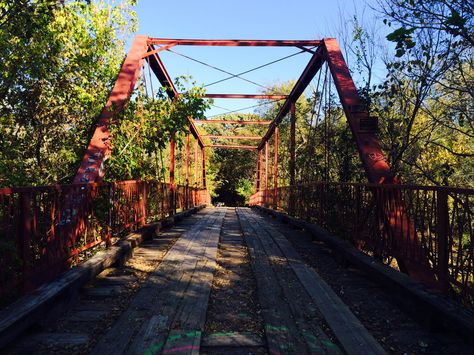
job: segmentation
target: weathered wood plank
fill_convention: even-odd
[[[217,333],[211,334],[207,337],[203,337],[201,341],[201,347],[257,347],[266,346],[262,338],[255,334],[249,333],[228,332],[223,333]]]
[[[264,221],[263,217],[253,213],[252,222],[256,225],[266,230],[268,236],[271,236],[285,256],[289,259],[289,264],[304,287],[325,318],[328,324],[340,342],[344,349],[349,354],[385,354],[384,350],[344,303],[330,287],[312,268],[304,264],[296,251],[286,237],[272,226]]]
[[[289,310],[289,315],[294,322],[297,330],[296,336],[307,348],[309,353],[315,353],[340,354],[341,352],[336,344],[333,343],[316,322],[320,317],[315,306],[307,294],[302,289],[298,279],[292,270],[286,258],[277,245],[266,232],[262,225],[256,222],[249,211],[243,209],[239,211],[239,216],[248,221],[248,225],[259,238],[267,259],[276,276],[276,281],[279,285],[284,299]]]
[[[146,327],[147,320],[153,316],[155,306],[162,300],[161,295],[170,288],[169,284],[180,283],[185,268],[189,268],[192,258],[187,255],[193,253],[193,249],[198,241],[201,231],[205,229],[209,218],[213,216],[213,211],[207,211],[196,224],[183,234],[165,256],[164,260],[157,268],[154,273],[150,276],[132,301],[129,307],[121,316],[111,329],[101,340],[93,350],[92,354],[119,354],[126,353],[130,343],[137,334],[145,334],[141,329]]]
[[[270,264],[260,240],[258,236],[251,227],[249,220],[241,213],[242,209],[237,209],[237,213],[241,224],[243,234],[248,247],[252,266],[257,282],[257,291],[265,323],[265,332],[270,354],[271,353],[290,354],[295,353],[307,353],[309,350],[301,339],[287,302],[283,298],[283,292],[280,286],[276,275]]]
[[[216,265],[217,248],[220,234],[225,214],[225,210],[221,210],[216,218],[202,234],[202,251],[198,257],[195,265],[195,269],[189,272],[190,280],[180,298],[174,302],[168,302],[164,305],[162,314],[171,315],[167,318],[173,322],[166,325],[171,326],[173,334],[186,334],[193,332],[199,336],[193,337],[187,337],[180,339],[180,347],[186,352],[188,351],[193,352],[195,346],[199,344],[200,334],[204,328],[206,312],[213,278]],[[144,339],[143,347],[147,349],[153,346],[153,344],[159,344],[166,339],[163,352],[177,351],[176,345],[169,336],[166,328],[159,329],[157,326],[153,339]]]
[[[145,239],[153,234],[153,232],[156,227],[156,223],[152,223],[138,231],[131,234],[124,240],[121,240],[105,251],[98,253],[93,257],[82,264],[66,272],[57,280],[48,284],[44,285],[28,295],[23,297],[13,304],[0,311],[0,349],[4,348],[9,343],[38,321],[44,318],[44,314],[50,312],[52,307],[59,307],[63,304],[66,304],[71,295],[76,293],[82,286],[91,280],[106,268],[130,254],[131,250]],[[203,206],[191,209],[192,213],[199,211]]]

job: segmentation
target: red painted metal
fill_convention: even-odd
[[[269,125],[273,122],[271,121],[249,121],[223,120],[193,120],[193,123],[198,124],[238,124],[247,125],[251,124],[260,125]]]
[[[295,146],[296,124],[296,106],[293,102],[290,109],[290,128],[289,151],[290,155],[289,164],[290,186],[293,186],[295,183],[295,173],[296,163]],[[289,210],[291,211],[293,207],[295,202],[294,195],[290,193]]]
[[[198,129],[194,123],[194,121],[192,118],[188,117],[188,120],[190,124],[190,130],[193,136],[197,141],[200,147],[204,147],[204,143],[202,139]]]
[[[165,45],[169,44],[195,46],[293,46],[308,46],[313,47],[321,45],[321,40],[241,40],[237,39],[233,40],[224,39],[218,40],[192,39],[178,39],[156,38],[149,38],[148,44]]]
[[[170,44],[162,46],[156,49],[152,49],[146,52],[143,56],[143,58],[145,58],[151,55],[157,54],[163,51],[171,48],[175,46],[177,44],[171,43]]]
[[[269,189],[268,188],[268,175],[269,163],[268,165],[269,159],[269,146],[268,142],[266,142],[265,147],[265,190]]]
[[[295,152],[295,146],[296,124],[296,110],[295,103],[291,103],[290,114],[290,133],[289,150],[290,154],[289,165],[290,185],[294,185],[295,183],[295,163],[296,159]]]
[[[258,149],[262,149],[266,141],[268,141],[271,137],[276,128],[284,117],[288,114],[292,103],[295,103],[304,91],[323,64],[325,59],[324,49],[321,45],[317,50],[310,60],[303,72],[280,109],[265,135],[264,135]]]
[[[216,148],[235,149],[241,149],[252,150],[256,150],[257,148],[256,146],[240,145],[227,145],[215,144],[211,144],[209,145],[205,145],[206,148]]]
[[[256,175],[256,191],[260,191],[261,187],[261,175],[262,157],[262,151],[260,150],[258,150],[257,164]]]
[[[120,237],[148,222],[164,218],[170,215],[172,206],[181,209],[208,201],[206,192],[196,191],[197,200],[193,203],[192,196],[193,189],[185,186],[177,186],[173,195],[170,185],[154,181],[147,182],[139,181],[124,181],[111,183],[95,183],[0,189],[0,233],[3,243],[12,247],[0,249],[0,298],[3,302],[4,297],[18,296],[18,292],[27,292],[40,285],[54,279],[72,265],[76,265],[87,257],[84,252],[98,245],[110,245],[112,238]],[[63,203],[65,200],[86,202],[74,207],[74,211],[70,211],[71,205]]]
[[[151,67],[153,71],[163,87],[166,88],[166,92],[170,99],[173,99],[179,95],[179,94],[163,63],[157,54],[154,54],[148,57],[148,59]],[[191,118],[188,116],[188,120],[190,123],[190,128],[192,135],[193,133],[194,138],[198,140],[200,146],[203,147],[204,144],[200,136],[199,132],[193,123]],[[150,45],[149,49],[150,53],[154,48]]]
[[[205,188],[206,188],[206,160],[205,151],[204,147],[201,148],[202,164],[202,187]]]
[[[274,133],[274,158],[273,162],[274,166],[273,165],[274,171],[273,175],[274,183],[274,189],[275,203],[277,198],[278,194],[278,159],[279,139],[279,131],[278,127],[276,127]],[[275,208],[277,207],[276,203],[274,206]]]
[[[172,99],[180,94],[179,93],[173,83],[173,81],[167,72],[165,67],[158,54],[154,53],[154,54],[148,57],[149,62],[152,69],[155,75],[159,79],[160,83],[165,89],[168,96]],[[150,53],[153,49],[153,47],[149,47]]]
[[[366,104],[360,97],[356,88],[337,42],[335,38],[323,39],[325,53],[331,73],[350,127],[358,150],[360,158],[366,171],[369,182],[376,183],[393,183],[393,178],[390,169],[380,145],[376,132],[377,127],[369,116]]]
[[[174,135],[173,135],[170,140],[170,159],[169,176],[169,180],[171,191],[170,202],[171,210],[171,214],[175,214],[176,208],[175,204],[174,206],[175,198],[176,187],[175,184],[175,140]]]
[[[280,100],[284,99],[288,96],[286,95],[273,95],[253,94],[206,94],[202,97],[209,98],[221,98],[242,99],[263,99],[276,100]]]
[[[201,137],[213,138],[220,139],[234,139],[253,140],[260,140],[261,138],[262,137],[256,136],[241,136],[235,135],[237,136],[216,135],[201,135]]]
[[[171,186],[174,186],[175,178],[175,140],[173,136],[170,140],[170,158],[169,177],[169,181]]]
[[[474,247],[474,189],[411,185],[365,184],[320,182],[278,188],[277,196],[272,188],[259,192],[251,197],[251,204],[261,204],[266,200],[268,206],[277,205],[278,209],[298,218],[308,220],[328,230],[334,235],[349,240],[359,249],[391,265],[396,265],[399,259],[410,266],[423,265],[429,254],[431,274],[435,275],[436,281],[435,289],[442,292],[448,290],[468,304],[474,307],[474,255],[472,251]],[[400,242],[411,239],[414,234],[421,245]],[[292,210],[289,205],[290,194],[294,194],[296,203]],[[397,201],[403,201],[403,210]],[[387,217],[394,219],[391,224]],[[402,270],[402,265],[397,265]]]
[[[109,125],[110,125],[115,114],[121,110],[128,99],[134,88],[143,62],[142,55],[147,50],[147,36],[136,36],[133,42],[130,50],[123,64],[111,93],[98,121],[97,125],[80,166],[74,178],[74,183],[89,182],[98,182],[104,174],[104,169],[103,164],[111,152]]]
[[[194,152],[194,175],[194,182],[196,189],[199,185],[199,182],[198,184],[199,178],[199,164],[198,153],[199,145],[197,140],[195,141]]]
[[[189,178],[190,156],[190,135],[189,130],[186,134],[186,143],[185,150],[186,148],[185,155],[185,178],[186,184],[189,184]]]

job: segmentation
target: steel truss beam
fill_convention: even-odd
[[[95,182],[101,179],[104,174],[104,162],[111,153],[110,134],[109,127],[112,122],[114,117],[123,107],[128,100],[134,88],[142,66],[143,61],[142,56],[147,49],[147,43],[148,37],[144,36],[136,36],[133,42],[130,50],[121,68],[114,86],[109,95],[108,100],[99,118],[94,132],[79,168],[73,180],[74,183]]]
[[[166,45],[170,44],[177,45],[200,46],[265,46],[263,47],[272,46],[288,46],[293,47],[306,46],[313,47],[321,45],[321,40],[237,40],[239,39],[229,40],[224,39],[216,40],[190,39],[177,39],[155,38],[149,38],[148,44],[153,45]]]
[[[218,98],[239,99],[260,99],[279,100],[286,99],[288,95],[273,95],[253,94],[207,94],[203,95],[203,97],[208,98]]]
[[[227,145],[215,144],[211,144],[209,145],[205,145],[205,148],[216,148],[235,149],[240,149],[253,150],[257,150],[257,147],[255,146],[243,145]]]
[[[336,40],[332,38],[327,38],[322,40],[322,44],[316,51],[279,111],[259,145],[257,149],[261,150],[273,134],[276,128],[284,117],[288,114],[292,106],[299,98],[316,74],[321,68],[325,61],[327,61],[339,95],[340,100],[342,105],[361,159],[369,181],[373,183],[390,183],[394,181],[388,164],[381,149],[378,138],[376,134],[376,123],[368,114],[367,107],[363,101],[359,96],[356,88]]]
[[[159,54],[154,53],[148,56],[150,66],[163,87],[164,87],[170,99],[173,99],[179,95],[179,94],[173,83],[173,82],[166,70],[166,69],[158,55]],[[204,147],[204,144],[197,129],[193,124],[191,119],[188,119],[190,123],[190,131],[194,138],[198,140],[200,147]],[[147,54],[148,53],[156,52],[153,46],[149,46]]]
[[[234,136],[216,135],[201,135],[201,137],[221,139],[234,139],[239,140],[237,139],[248,140],[261,140],[261,137],[257,136]]]
[[[195,120],[194,118],[193,123],[198,124],[241,124],[246,125],[250,124],[263,125],[269,125],[274,121],[250,121],[230,120]]]
[[[263,149],[264,145],[272,136],[276,128],[284,117],[287,115],[290,110],[292,104],[296,102],[309,84],[315,75],[322,66],[324,62],[324,51],[323,47],[319,47],[315,54],[314,54],[290,93],[272,122],[267,132],[260,143],[258,147],[259,150]]]

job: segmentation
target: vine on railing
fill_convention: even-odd
[[[401,185],[357,184],[343,183],[314,183],[280,188],[273,190],[260,191],[251,197],[250,205],[260,205],[281,210],[293,216],[322,226],[333,234],[344,238],[364,252],[394,267],[403,268],[397,260],[419,263],[424,257],[441,287],[470,306],[474,306],[474,189]]]
[[[165,218],[177,212],[208,202],[207,190],[193,188],[186,186],[172,186],[166,183],[137,181],[124,181],[111,183],[98,183],[0,189],[0,301],[4,302],[53,279],[72,265],[76,265],[93,253],[91,248],[110,245],[113,239],[121,237],[147,223]]]

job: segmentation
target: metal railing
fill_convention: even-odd
[[[284,211],[290,215],[320,225],[332,233],[349,241],[360,250],[402,271],[406,265],[426,265],[432,272],[440,288],[450,293],[470,306],[474,306],[474,189],[401,185],[358,184],[344,183],[314,183],[280,188],[274,190],[260,191],[251,197],[250,205],[260,205]]]
[[[165,218],[177,212],[208,202],[207,190],[193,188],[186,186],[172,186],[166,183],[137,181],[123,181],[110,183],[95,183],[0,189],[0,301],[5,302],[44,283],[52,280],[72,265],[76,265],[94,253],[91,249],[100,245],[109,246],[114,238],[121,237],[149,222]]]

